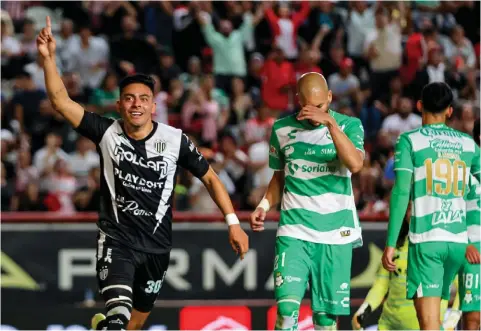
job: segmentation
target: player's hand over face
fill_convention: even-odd
[[[47,16],[46,21],[46,26],[39,33],[36,40],[37,47],[39,55],[45,58],[43,59],[52,57],[55,55],[56,43],[55,39],[53,36],[51,29],[51,21],[49,16]]]
[[[298,114],[297,117],[298,120],[309,120],[315,124],[316,125],[327,125],[333,122],[334,120],[332,116],[327,112],[326,112],[319,108],[315,106],[309,105],[305,105]]]
[[[466,250],[466,258],[470,264],[480,264],[480,253],[476,248],[476,247],[472,245],[468,245],[467,249]]]
[[[383,256],[382,257],[382,261],[383,267],[387,270],[391,272],[396,270],[396,265],[393,260],[394,255],[395,251],[395,248],[391,247],[386,247],[384,250]]]
[[[230,225],[229,228],[229,241],[233,249],[236,253],[240,255],[241,260],[243,259],[249,248],[249,240],[247,235],[244,230],[243,230],[239,224],[234,224],[236,225]]]
[[[259,207],[251,214],[250,219],[250,225],[252,230],[256,232],[259,232],[264,230],[264,222],[266,215],[266,213],[264,209]]]

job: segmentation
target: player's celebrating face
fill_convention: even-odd
[[[156,106],[155,102],[153,100],[154,81],[151,77],[144,75],[136,75],[125,78],[120,84],[120,98],[117,104],[117,106],[126,127],[127,131],[138,131],[145,128],[150,132],[152,124],[152,114]]]

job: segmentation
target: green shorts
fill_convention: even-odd
[[[305,294],[308,283],[310,284],[312,299],[312,311],[317,312],[323,312],[334,315],[350,315],[350,284],[352,253],[352,244],[333,245],[313,243],[289,237],[277,237],[274,270],[275,297],[277,302],[287,299],[295,300],[301,302]]]
[[[480,264],[470,264],[466,259],[459,273],[459,296],[461,304],[461,311],[466,312],[471,312],[480,311],[481,302],[480,297],[480,283],[481,279],[480,270]],[[480,251],[480,242],[474,244],[476,248]]]
[[[408,251],[407,284],[407,299],[412,299],[418,297],[440,297],[448,301],[450,297],[450,286],[465,260],[465,253],[467,244],[450,242],[423,242],[425,243],[414,244],[410,243]]]

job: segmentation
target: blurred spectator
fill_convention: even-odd
[[[350,105],[354,104],[352,103],[360,104],[359,95],[360,97],[360,83],[357,77],[352,74],[353,68],[353,61],[349,58],[345,58],[341,61],[340,68],[340,73],[335,73],[328,77],[328,85],[332,92],[333,96],[333,108],[337,108],[337,103],[344,103]]]
[[[387,9],[382,7],[378,7],[375,16],[376,29],[371,30],[367,35],[364,47],[364,53],[370,63],[371,71],[371,84],[372,98],[377,99],[387,93],[390,79],[397,74],[401,64],[401,55],[402,51],[401,44],[401,32],[399,22],[395,20],[389,23],[389,14]]]
[[[305,1],[301,1],[301,9],[297,12],[292,12],[290,3],[284,2],[280,2],[277,11],[277,16],[271,6],[272,2],[268,1],[263,3],[265,10],[265,14],[274,35],[274,44],[279,47],[285,55],[287,59],[292,60],[296,59],[298,57],[297,36],[297,31],[299,27],[307,17],[309,14],[310,9],[309,2]]]
[[[372,7],[368,7],[367,1],[354,1],[349,3],[353,10],[351,10],[346,28],[347,36],[347,51],[349,55],[353,60],[358,73],[361,67],[367,67],[367,63],[363,58],[365,40],[369,31],[375,28],[374,21],[375,21],[374,8]]]
[[[60,160],[68,161],[69,157],[60,147],[62,144],[62,139],[60,135],[55,132],[51,132],[47,134],[45,142],[45,146],[36,152],[34,156],[34,161],[33,163],[38,170],[41,177],[47,176],[52,172],[57,160],[62,159]]]
[[[23,212],[44,211],[48,211],[48,210],[44,202],[45,194],[41,192],[37,183],[35,182],[29,182],[24,191],[14,197],[12,204],[12,210],[17,211]]]
[[[23,25],[23,31],[22,35],[20,39],[22,50],[22,54],[26,55],[31,59],[35,59],[37,51],[36,42],[36,37],[35,25],[34,21],[29,19],[25,19]]]
[[[195,91],[190,92],[190,97],[184,105],[182,109],[182,126],[187,132],[197,134],[201,137],[202,144],[211,145],[216,141],[218,128],[218,118],[221,112],[218,102],[212,98],[210,88],[207,84],[202,84],[202,86]]]
[[[13,97],[11,103],[13,106],[14,115],[22,131],[30,132],[34,131],[34,126],[39,116],[39,106],[42,100],[44,100],[47,96],[44,90],[37,88],[30,74],[26,72],[20,72],[15,79],[15,86],[17,90]]]
[[[79,38],[71,45],[72,49],[72,70],[79,73],[80,75],[82,87],[92,89],[99,87],[103,80],[106,74],[109,57],[109,47],[105,40],[99,37],[92,36],[92,33],[89,26],[82,26],[79,30]]]
[[[235,186],[236,195],[237,194],[243,197],[246,192],[246,171],[249,160],[248,156],[240,149],[236,140],[235,137],[229,134],[224,134],[219,141],[219,151],[215,155],[216,162],[220,163],[220,169],[224,169],[232,180]]]
[[[159,66],[156,73],[160,79],[162,86],[169,86],[171,80],[178,78],[181,73],[181,69],[175,64],[173,54],[171,50],[167,48],[163,48],[158,52],[160,53],[159,62]]]
[[[412,113],[413,111],[413,102],[410,98],[406,97],[401,97],[398,102],[396,109],[397,112],[386,117],[383,123],[382,128],[390,137],[392,143],[395,143],[399,135],[405,132],[419,128],[422,124],[422,120],[420,116]]]
[[[233,78],[231,91],[232,89],[231,108],[230,106],[231,111],[227,123],[229,125],[239,125],[244,122],[248,118],[249,112],[252,106],[252,100],[249,94],[246,93],[245,89],[245,85],[243,80],[239,78]]]
[[[91,96],[89,101],[90,105],[94,107],[95,112],[102,114],[106,117],[117,119],[120,118],[120,114],[118,113],[116,103],[120,96],[120,92],[118,87],[117,76],[112,72],[108,72],[103,79],[102,83],[99,87],[94,89]]]
[[[146,40],[145,36],[138,33],[138,23],[134,15],[124,15],[121,21],[122,34],[116,36],[111,39],[110,48],[110,59],[111,65],[115,68],[118,75],[123,76],[137,72],[147,73],[158,67],[158,58],[154,46]],[[126,2],[120,2],[123,4]]]
[[[440,45],[437,41],[438,37],[437,31],[433,27],[429,26],[424,28],[421,32],[412,34],[408,37],[404,51],[405,62],[400,73],[404,84],[409,85],[415,78],[416,72],[427,62],[431,51],[440,49]]]
[[[244,52],[244,42],[260,19],[260,13],[254,20],[249,12],[245,14],[243,23],[238,29],[233,30],[232,22],[228,20],[223,20],[219,23],[221,32],[217,32],[207,16],[208,14],[204,12],[199,12],[197,17],[202,27],[202,30],[207,43],[213,50],[214,67],[213,71],[216,76],[216,80],[217,86],[227,92],[230,92],[231,79],[236,76],[244,78],[247,73]]]
[[[75,208],[73,202],[73,195],[77,187],[77,183],[75,177],[71,175],[67,161],[62,159],[57,159],[50,173],[46,175],[43,183],[45,191],[48,193],[47,199],[48,201],[47,206],[50,211],[70,212],[74,212]]]
[[[23,193],[27,187],[29,183],[37,183],[39,179],[39,172],[37,168],[32,165],[30,151],[19,151],[18,156],[16,168],[16,180],[15,191],[18,193]]]
[[[259,142],[263,141],[268,134],[270,135],[269,132],[276,118],[272,117],[270,112],[266,105],[260,105],[257,109],[257,113],[256,117],[247,120],[244,130],[244,142],[248,147],[253,144]]]
[[[274,47],[269,57],[265,62],[261,74],[262,82],[262,86],[261,90],[262,98],[268,108],[276,112],[277,116],[282,113],[288,110],[290,105],[290,101],[292,97],[292,92],[296,83],[295,73],[293,65],[289,61],[285,60],[283,52],[279,47]]]
[[[13,26],[9,25],[7,20],[2,16],[1,25],[1,29],[0,33],[1,41],[1,54],[2,74],[3,78],[11,79],[19,69],[19,62],[17,58],[21,55],[22,49],[21,43],[13,36]]]
[[[202,67],[201,60],[197,56],[192,56],[189,60],[188,65],[187,72],[181,73],[179,78],[183,84],[186,89],[194,89],[199,86],[199,82],[202,74]]]
[[[7,179],[7,174],[6,169],[2,161],[1,168],[0,178],[1,182],[1,210],[3,211],[7,211],[11,210],[12,204],[12,198],[14,194],[15,190],[13,183]]]
[[[158,76],[152,75],[155,82],[153,98],[156,105],[156,108],[153,114],[154,120],[161,123],[168,124],[168,108],[167,103],[168,97],[168,93],[162,90],[162,84]]]
[[[75,192],[73,198],[73,202],[77,211],[85,211],[98,212],[100,208],[100,202],[101,198],[100,189],[100,167],[92,167],[89,172],[86,182]]]
[[[450,34],[450,38],[445,38],[443,44],[444,52],[448,61],[453,65],[461,68],[465,70],[469,69],[474,67],[476,63],[476,59],[473,46],[470,40],[466,38],[463,27],[457,24],[452,30]]]
[[[74,24],[72,20],[68,19],[64,19],[60,25],[60,30],[59,34],[56,38],[56,44],[58,57],[59,57],[63,68],[67,71],[71,71],[74,65],[74,61],[77,59],[73,56],[74,50],[76,47],[75,45],[79,43],[78,38],[80,37],[76,34],[74,34]]]
[[[251,208],[255,208],[259,203],[263,197],[266,191],[273,174],[273,170],[269,168],[268,161],[269,163],[269,143],[271,132],[271,125],[264,130],[265,134],[262,140],[256,142],[250,145],[248,152],[248,157],[249,161],[248,165],[248,169],[251,173],[253,177],[252,182],[252,187],[248,199],[248,204]]]
[[[172,48],[173,21],[172,17],[174,9],[172,3],[169,1],[154,1],[150,2],[146,2],[146,6],[144,8],[145,30],[147,35],[152,35],[156,40],[158,44],[167,48]]]
[[[80,135],[76,143],[76,148],[75,152],[69,154],[68,162],[69,168],[73,176],[75,176],[77,180],[77,185],[82,186],[87,185],[88,176],[91,169],[100,166],[100,159],[99,155],[95,151],[95,146],[92,141]]]
[[[316,49],[309,49],[307,48],[301,52],[299,59],[295,65],[295,70],[296,80],[298,80],[302,74],[309,72],[313,72],[322,73],[321,69],[317,65],[320,59],[320,52]]]

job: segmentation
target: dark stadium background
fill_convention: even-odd
[[[174,2],[164,1],[118,2],[2,1],[1,6],[1,144],[2,275],[1,308],[2,329],[86,330],[91,316],[102,309],[94,280],[95,225],[98,197],[98,158],[91,142],[78,136],[52,108],[46,96],[42,69],[36,60],[35,36],[50,14],[57,40],[58,66],[71,98],[93,111],[111,117],[119,117],[114,110],[118,81],[128,73],[141,72],[156,75],[157,82],[155,119],[183,129],[194,140],[224,182],[243,222],[260,200],[272,173],[267,169],[268,136],[273,120],[297,111],[294,89],[298,76],[309,71],[323,72],[334,94],[332,109],[361,119],[365,129],[366,162],[360,174],[353,177],[355,200],[363,226],[364,246],[354,252],[352,272],[352,314],[359,307],[374,279],[384,245],[390,192],[393,182],[393,144],[399,134],[421,125],[415,105],[423,85],[433,81],[445,81],[452,87],[456,97],[455,112],[448,125],[469,134],[479,113],[479,92],[480,8],[476,1],[344,2],[339,1],[283,2]],[[250,235],[251,251],[242,263],[229,250],[224,223],[202,185],[185,172],[178,179],[175,203],[174,246],[168,275],[146,329],[273,329],[272,267],[277,211],[270,213],[266,232]],[[232,47],[245,49],[234,56],[221,44],[209,44],[200,22],[212,22],[217,31],[226,31],[228,19],[239,34],[249,12],[258,24]],[[300,313],[300,330],[312,329],[308,297]],[[295,33],[283,35],[276,17],[286,11]],[[350,329],[350,317],[340,318],[340,329]],[[375,325],[379,311],[369,323]],[[275,44],[280,32],[281,44]]]

